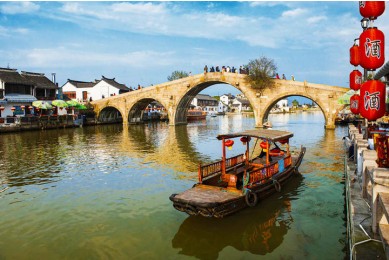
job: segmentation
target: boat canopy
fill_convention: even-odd
[[[222,134],[217,136],[218,141],[219,140],[233,138],[244,136],[247,136],[255,138],[265,139],[269,140],[273,142],[284,140],[293,137],[293,133],[292,132],[284,131],[269,129],[252,129],[254,130],[249,130],[241,132],[234,133],[228,134]]]

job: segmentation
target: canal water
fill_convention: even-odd
[[[217,134],[254,128],[254,118],[240,115],[209,118],[183,126],[171,127],[164,123],[157,123],[134,126],[111,125],[6,134],[0,135],[0,259],[203,259],[257,259],[261,257],[268,259],[340,259],[345,257],[344,186],[342,182],[343,170],[343,148],[342,137],[346,135],[346,127],[338,127],[334,130],[324,130],[324,118],[321,112],[304,112],[293,114],[270,115],[274,129],[290,130],[296,134],[291,143],[292,148],[297,149],[302,145],[307,146],[307,152],[300,168],[301,176],[293,179],[278,193],[261,202],[254,208],[247,209],[224,219],[206,219],[202,217],[191,217],[174,209],[169,199],[170,195],[191,187],[197,180],[197,167],[200,162],[210,162],[220,159],[220,142],[215,138]]]

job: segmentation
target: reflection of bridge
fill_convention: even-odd
[[[275,84],[274,88],[266,89],[262,96],[246,82],[247,75],[241,74],[216,72],[214,73],[200,74],[153,86],[92,102],[95,111],[100,121],[107,120],[107,118],[115,119],[120,114],[124,124],[140,121],[142,111],[146,108],[148,104],[155,100],[162,104],[168,112],[169,121],[171,125],[185,124],[187,111],[192,100],[199,92],[215,84],[228,84],[233,86],[242,92],[248,99],[253,108],[255,116],[256,126],[261,127],[266,120],[271,109],[279,100],[289,96],[302,96],[310,99],[316,103],[321,109],[324,115],[326,128],[333,129],[335,125],[336,112],[343,107],[337,104],[337,99],[349,89],[340,87],[287,80],[274,80]]]

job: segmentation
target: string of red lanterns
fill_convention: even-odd
[[[359,1],[359,11],[363,18],[361,22],[364,30],[359,37],[359,47],[354,39],[354,44],[350,49],[350,63],[355,66],[359,65],[366,70],[374,71],[382,66],[385,62],[385,38],[384,33],[377,28],[373,26],[373,21],[377,19],[377,17],[383,14],[385,10],[385,1]],[[350,109],[352,113],[359,114],[368,120],[376,120],[385,115],[385,105],[386,85],[378,80],[368,80],[362,84],[362,73],[355,69],[350,74],[350,88],[354,90],[360,90],[360,95],[355,94],[350,97]],[[370,19],[370,27],[367,26]]]

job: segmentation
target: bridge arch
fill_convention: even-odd
[[[119,123],[123,122],[123,116],[122,118],[123,112],[120,111],[120,108],[113,106],[106,106],[108,107],[104,107],[100,112],[97,117],[98,121],[104,123]]]
[[[128,109],[127,117],[128,123],[137,123],[142,122],[143,118],[143,114],[148,105],[155,101],[159,103],[166,109],[162,102],[151,97],[146,97],[135,100],[129,107],[129,111]]]
[[[325,120],[325,124],[328,125],[333,123],[334,124],[336,122],[327,122],[328,118],[328,113],[326,113],[325,109],[325,105],[323,104],[321,100],[314,100],[314,97],[310,96],[305,93],[282,93],[280,94],[275,96],[270,100],[264,104],[263,113],[262,118],[260,119],[263,123],[264,122],[268,121],[268,119],[270,112],[273,107],[279,100],[292,96],[298,96],[307,98],[311,100],[316,103],[322,112]],[[336,118],[332,119],[335,120],[335,119]]]
[[[239,84],[237,85],[224,79],[225,80],[215,80],[209,81],[199,82],[195,84],[185,93],[183,93],[183,95],[179,100],[174,118],[174,123],[175,125],[186,124],[187,122],[187,117],[186,117],[188,109],[189,109],[191,101],[202,91],[214,85],[221,84],[226,84],[234,87],[240,91],[244,94],[246,94],[239,88]]]

